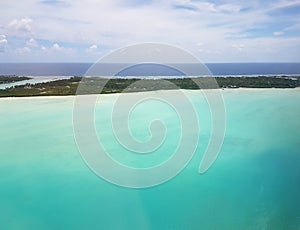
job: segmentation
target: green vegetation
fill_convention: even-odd
[[[58,80],[49,82],[34,84],[28,84],[20,86],[17,86],[6,89],[0,90],[0,97],[7,97],[11,96],[20,97],[24,96],[61,95],[89,94],[104,93],[104,94],[111,93],[119,93],[123,91],[130,92],[135,92],[159,90],[174,89],[199,89],[198,85],[202,89],[209,89],[218,88],[215,83],[216,80],[220,88],[237,88],[241,87],[250,88],[293,88],[300,87],[300,76],[294,77],[283,76],[279,77],[272,77],[261,76],[257,77],[219,77],[215,78],[211,77],[186,78],[160,79],[143,79],[141,82],[139,78],[125,79],[119,78],[109,79],[93,77],[89,78],[75,77],[68,79]]]
[[[4,84],[11,83],[19,81],[28,80],[32,78],[27,77],[21,77],[13,75],[0,75],[0,84]]]
[[[300,76],[291,77],[285,76],[277,77],[273,77],[260,76],[256,77],[227,77],[217,78],[218,83],[220,87],[233,87],[240,88],[238,87],[251,88],[293,88],[300,87]]]

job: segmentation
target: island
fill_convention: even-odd
[[[64,79],[41,83],[20,85],[0,90],[0,97],[16,97],[39,96],[51,96],[66,95],[87,94],[96,94],[100,93],[104,94],[113,93],[120,93],[124,91],[129,92],[138,92],[160,90],[183,89],[193,90],[204,89],[211,89],[220,88],[224,89],[229,88],[295,88],[300,87],[300,76],[257,76],[253,77],[245,76],[237,76],[215,77],[209,76],[205,77],[179,78],[173,78],[157,79],[149,78],[143,79],[142,84],[134,84],[142,79],[136,78],[117,78],[83,77],[75,76],[68,79]],[[30,79],[25,77],[10,76],[7,81],[0,78],[4,82]],[[80,84],[80,90],[77,90],[79,85]],[[174,83],[170,85],[168,82]]]

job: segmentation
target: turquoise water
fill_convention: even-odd
[[[200,91],[186,91],[196,108],[200,123],[201,130],[198,148],[193,158],[186,168],[175,178],[161,185],[146,189],[129,189],[113,185],[96,176],[83,161],[75,143],[72,126],[73,97],[0,99],[0,128],[1,132],[0,145],[0,229],[225,229],[300,229],[300,94],[300,90],[226,90],[222,91],[227,113],[227,127],[225,140],[218,159],[210,169],[203,175],[198,174],[199,163],[209,140],[210,130],[210,115],[207,109],[207,104]],[[132,156],[128,151],[120,152],[121,148],[115,141],[109,130],[109,112],[114,95],[104,96],[103,103],[96,106],[96,130],[103,124],[107,132],[98,134],[107,149],[111,152],[113,157],[121,162],[132,166],[147,167],[168,159],[170,155],[168,148],[174,148],[174,141],[178,140],[177,124],[178,118],[172,115],[172,110],[160,104],[149,102],[132,113],[131,122],[133,134],[147,140],[149,133],[145,131],[144,124],[153,118],[154,112],[159,110],[171,129],[172,137],[166,138],[166,146],[147,156]]]

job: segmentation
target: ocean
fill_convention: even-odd
[[[121,68],[122,64],[97,64],[100,68],[93,67],[92,69],[96,69],[97,76],[113,78],[111,77],[132,78],[171,78],[186,77],[186,74],[181,71],[182,68],[189,72],[189,77],[197,76],[198,77],[210,75],[217,77],[223,77],[234,76],[238,77],[242,76],[246,77],[269,76],[289,76],[291,77],[300,75],[300,63],[206,63],[207,70],[201,71],[199,73],[199,66],[201,69],[202,64],[176,64],[177,70],[167,65],[155,64],[148,63],[136,65],[126,68],[119,72],[115,72],[114,70]],[[84,76],[89,75],[88,72],[94,63],[0,63],[0,75],[6,75],[27,76],[32,79],[22,81],[3,84],[0,84],[0,90],[3,89],[21,85],[41,83],[69,78],[73,76]],[[110,76],[112,72],[115,76]]]
[[[110,183],[99,177],[90,169],[82,158],[76,145],[73,133],[72,115],[74,100],[74,96],[25,98],[0,98],[0,128],[1,132],[0,145],[0,223],[1,229],[118,229],[245,229],[296,230],[300,229],[300,119],[300,89],[224,89],[222,93],[226,109],[226,132],[223,145],[216,161],[205,174],[198,174],[198,168],[211,134],[211,119],[207,102],[201,91],[183,91],[194,106],[200,125],[199,141],[195,154],[184,170],[172,179],[157,186],[141,189],[124,188]],[[180,121],[173,109],[157,100],[139,104],[130,118],[130,124],[133,134],[145,141],[150,137],[146,124],[157,116],[164,121],[168,128],[164,146],[145,156],[134,155],[122,147],[112,135],[110,114],[118,94],[102,95],[95,107],[95,127],[98,137],[114,159],[130,166],[150,167],[168,159],[180,137]]]
[[[0,63],[0,75],[10,75],[33,76],[84,76],[86,72],[94,63]],[[300,74],[300,63],[206,63],[207,67],[213,75],[283,75],[281,74],[288,75]],[[123,75],[140,76],[152,75],[159,76],[173,76],[182,74],[173,70],[164,68],[162,65],[155,65],[155,69],[152,65],[145,65],[135,68],[123,73]],[[109,71],[107,71],[118,64],[103,64],[103,76]],[[195,67],[195,64],[182,64],[182,66],[189,66],[191,73]],[[195,75],[199,74],[195,69]]]

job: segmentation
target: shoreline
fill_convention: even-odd
[[[104,96],[106,97],[119,95],[124,94],[148,93],[154,92],[165,91],[175,91],[175,90],[192,92],[207,91],[218,91],[222,92],[227,91],[245,91],[275,91],[300,91],[300,87],[292,88],[247,88],[242,87],[238,88],[229,88],[209,89],[199,89],[195,90],[189,89],[175,89],[163,90],[149,91],[131,92],[127,92],[121,93],[117,92],[115,93],[95,94],[89,94],[81,95],[82,96],[89,96],[93,95]],[[15,100],[20,99],[64,99],[68,98],[73,99],[79,95],[36,95],[32,96],[14,96],[0,97],[0,100],[7,100],[11,99]]]

